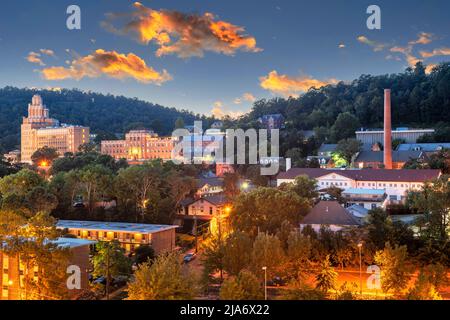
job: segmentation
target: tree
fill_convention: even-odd
[[[253,246],[252,240],[245,232],[236,231],[231,234],[227,238],[225,243],[223,255],[223,261],[224,269],[228,274],[233,275],[238,275],[240,271],[248,267],[250,263],[251,259],[252,246]]]
[[[423,227],[421,232],[424,237],[444,242],[448,239],[450,231],[450,213],[448,209],[450,206],[450,182],[446,176],[444,176],[430,183],[426,183],[423,187],[421,191],[410,192],[408,196],[408,202],[411,207],[425,214],[424,218],[421,222]]]
[[[223,300],[260,300],[264,297],[263,293],[263,289],[260,282],[255,275],[248,271],[242,270],[237,277],[231,277],[225,280],[220,290],[220,298]]]
[[[229,217],[231,226],[236,230],[244,231],[252,237],[256,237],[258,233],[258,228],[262,232],[267,232],[274,235],[280,227],[283,221],[288,221],[294,225],[298,225],[301,219],[309,210],[310,206],[309,199],[302,198],[292,191],[285,191],[272,188],[258,188],[247,193],[243,193],[238,196],[234,202],[232,211]]]
[[[369,211],[367,228],[368,232],[368,239],[371,243],[376,249],[380,249],[384,248],[385,243],[390,240],[390,235],[392,231],[392,222],[389,217],[386,211],[380,208],[376,208]]]
[[[251,258],[251,262],[250,267],[255,275],[262,279],[264,274],[263,267],[267,267],[267,273],[269,278],[275,276],[284,262],[285,256],[282,248],[281,243],[277,236],[273,236],[265,233],[259,233],[255,240],[253,244],[253,248]]]
[[[209,281],[211,274],[219,271],[222,278],[224,267],[224,257],[225,241],[220,238],[220,235],[216,234],[212,234],[203,244],[203,249],[202,260],[204,275],[207,279]]]
[[[289,236],[288,241],[288,245],[287,249],[286,258],[288,262],[288,266],[287,268],[288,272],[293,278],[298,279],[302,278],[309,268],[311,263],[310,258],[312,250],[312,242],[310,238],[301,234],[297,231],[292,231]]]
[[[438,292],[436,287],[432,284],[430,280],[425,273],[421,271],[415,283],[413,288],[410,289],[407,295],[407,300],[442,300],[442,298]]]
[[[334,289],[336,285],[337,275],[337,274],[334,270],[334,269],[331,265],[330,261],[330,257],[328,254],[325,259],[321,264],[321,268],[319,274],[316,275],[316,288],[322,291],[326,294],[330,289]]]
[[[354,136],[357,129],[360,128],[360,123],[358,118],[348,112],[340,113],[331,129],[331,134],[334,141],[340,141]]]
[[[306,300],[310,301],[315,300],[326,300],[326,294],[322,290],[310,287],[303,282],[299,280],[295,280],[288,285],[289,289],[285,290],[284,294],[282,296],[282,300]]]
[[[111,171],[107,168],[101,165],[89,165],[78,171],[77,175],[79,179],[80,190],[81,190],[87,202],[88,206],[89,213],[92,213],[94,206],[94,202],[100,200],[104,199],[110,192],[112,181],[112,175]]]
[[[151,246],[147,245],[142,245],[135,249],[134,256],[134,260],[137,265],[141,264],[145,262],[151,261],[156,258],[155,257],[155,253],[154,249]]]
[[[185,127],[185,123],[183,119],[183,118],[180,117],[176,119],[175,124],[175,129],[183,129]]]
[[[381,268],[381,285],[383,292],[393,291],[397,296],[407,286],[409,279],[409,274],[408,276],[409,269],[406,264],[408,256],[406,246],[397,246],[393,247],[388,243],[386,243],[385,248],[376,252],[374,260]]]
[[[50,167],[52,163],[59,155],[56,149],[50,148],[46,146],[44,147],[39,149],[34,152],[31,157],[33,164],[44,167]]]
[[[345,160],[348,166],[352,161],[352,159],[354,155],[361,151],[362,143],[358,140],[353,138],[349,138],[349,139],[340,140],[337,145],[335,152],[335,153],[339,154],[339,156]]]
[[[303,175],[295,178],[294,182],[290,184],[283,184],[280,188],[281,190],[292,191],[296,193],[300,197],[306,199],[312,204],[315,199],[319,196],[317,189],[317,181],[314,179],[309,179],[308,176]]]
[[[93,265],[94,269],[93,274],[96,277],[104,276],[107,282],[106,287],[106,291],[108,296],[109,285],[114,277],[121,276],[129,276],[131,273],[131,262],[129,258],[125,255],[125,251],[120,245],[119,241],[112,241],[110,242],[98,242],[96,245],[96,253],[93,259]]]
[[[171,253],[169,254],[160,256],[154,260],[153,264],[146,262],[140,265],[135,273],[134,278],[128,285],[128,300],[191,300],[195,293],[195,286],[189,274],[183,273],[178,255]]]

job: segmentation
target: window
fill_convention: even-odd
[[[210,209],[209,212],[210,215],[213,215],[213,208],[212,207],[208,208]]]
[[[390,195],[389,198],[391,201],[396,201],[397,200],[397,196],[395,195]]]
[[[375,204],[371,204],[371,209],[376,209],[377,207],[377,205]]]

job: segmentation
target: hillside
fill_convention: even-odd
[[[242,119],[242,123],[252,123],[263,114],[282,113],[288,121],[288,128],[301,129],[308,129],[321,128],[324,133],[332,128],[339,114],[347,112],[355,116],[357,120],[354,126],[370,128],[383,126],[383,89],[388,88],[392,89],[392,120],[394,126],[427,127],[450,127],[450,63],[444,63],[435,68],[430,74],[426,74],[424,66],[419,62],[415,68],[407,68],[404,73],[377,76],[363,75],[350,83],[342,82],[334,86],[327,86],[320,89],[313,89],[298,98],[262,100],[256,102],[251,112]],[[329,138],[334,141],[333,132],[329,132]]]
[[[170,134],[177,119],[182,117],[186,124],[192,123],[200,115],[195,115],[191,112],[169,108],[136,99],[128,98],[121,96],[106,95],[75,90],[69,90],[55,91],[22,89],[11,87],[0,88],[0,152],[13,149],[19,144],[20,136],[20,126],[22,119],[27,113],[27,106],[34,94],[39,93],[43,98],[45,104],[50,110],[50,116],[59,120],[64,123],[76,124],[90,126],[92,133],[99,133],[105,136],[110,136],[115,133],[122,133],[134,128],[144,127],[153,129],[161,135]]]

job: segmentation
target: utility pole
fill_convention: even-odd
[[[359,252],[359,264],[360,264],[359,269],[360,291],[360,295],[362,299],[362,245],[363,247],[362,243],[360,243],[358,244]]]
[[[198,253],[198,238],[197,221],[197,216],[195,212],[194,219],[194,228],[195,244],[195,253]]]

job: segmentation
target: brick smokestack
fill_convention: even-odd
[[[392,161],[392,135],[391,112],[391,89],[385,89],[384,94],[384,165],[385,169],[392,169],[393,166]]]

